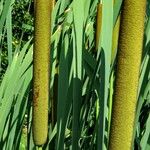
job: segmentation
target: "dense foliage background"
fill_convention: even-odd
[[[49,116],[51,116],[51,99],[55,97],[56,91],[58,96],[57,113],[57,125],[52,126],[50,118],[49,121],[49,131],[48,140],[42,149],[54,149],[55,145],[57,149],[69,149],[74,148],[78,144],[81,149],[107,149],[109,137],[109,131],[111,116],[112,99],[115,76],[116,55],[111,59],[111,50],[113,29],[120,12],[122,1],[117,1],[115,6],[106,4],[110,1],[104,3],[102,20],[103,24],[101,35],[102,38],[96,53],[95,48],[96,16],[98,0],[83,0],[83,3],[79,0],[75,2],[71,0],[58,0],[53,11],[52,19],[51,62],[51,94],[49,112]],[[38,148],[33,143],[31,126],[32,122],[32,64],[33,42],[33,11],[34,5],[32,0],[0,0],[0,128],[0,145],[3,150],[34,149]],[[145,22],[145,35],[140,76],[135,134],[135,149],[150,150],[150,60],[150,15],[148,10],[150,9],[150,1],[148,0],[146,17]],[[75,54],[75,47],[77,44],[79,51]],[[58,81],[58,93],[55,85]],[[84,4],[84,10],[81,8]],[[59,67],[59,73],[56,71]],[[105,61],[105,68],[103,64]]]

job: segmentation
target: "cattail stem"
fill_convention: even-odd
[[[33,135],[34,143],[37,145],[41,145],[45,143],[47,139],[48,129],[48,110],[49,90],[49,82],[50,76],[49,78],[50,72],[50,60],[50,37],[51,33],[50,31],[51,15],[51,11],[52,3],[48,0],[36,0],[35,3],[35,25],[34,42],[33,63]]]
[[[119,31],[120,27],[120,13],[117,19],[116,23],[113,30],[112,43],[112,48],[111,59],[111,63],[113,64],[116,57],[118,46]],[[113,92],[114,76],[114,71],[113,71],[111,76],[110,83],[110,92],[109,107],[110,107],[109,110],[109,117],[108,119],[109,121],[108,134],[110,131],[111,118],[112,106]],[[114,0],[114,5],[116,1],[117,0]]]
[[[116,56],[118,44],[119,33],[120,25],[120,15],[119,15],[116,23],[113,30],[113,35],[112,48],[112,53],[111,58],[112,62],[113,62]]]
[[[54,8],[56,1],[57,0],[52,0],[52,8]]]
[[[113,62],[116,56],[118,45],[119,32],[120,28],[120,17],[121,19],[120,15],[120,13],[117,19],[116,23],[113,30],[112,44],[112,48],[111,61]],[[116,0],[113,0],[114,4],[116,3]]]
[[[146,0],[139,1],[137,0],[124,0],[122,12],[121,21],[119,41],[119,45],[118,60],[117,69],[116,82],[114,98],[112,112],[112,119],[110,135],[110,140],[109,149],[112,150],[128,150],[132,149],[134,130],[135,110],[136,112],[137,96],[138,84],[140,64],[141,60],[142,49],[144,26],[144,22],[146,6]]]
[[[97,13],[96,26],[96,41],[95,46],[97,52],[98,49],[100,36],[102,23],[102,3],[99,3],[97,7]]]

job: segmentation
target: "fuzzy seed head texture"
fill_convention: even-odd
[[[137,101],[137,95],[139,75],[140,66],[141,60],[142,48],[144,29],[144,24],[146,5],[146,0],[124,0],[123,3],[121,19],[120,30],[119,41],[119,45],[117,65],[116,81],[115,90],[113,103],[112,114],[112,121],[111,126],[110,137],[109,150],[131,150],[132,148],[133,140],[134,124],[135,116]]]
[[[51,31],[50,33],[51,13],[52,2],[51,4],[49,0],[36,0],[35,3],[35,10],[34,14],[35,18],[35,24],[34,41],[33,62],[33,135],[34,143],[37,145],[41,145],[45,143],[47,139],[48,129],[48,109],[49,89],[49,82],[50,76],[49,78],[50,66],[50,37]]]

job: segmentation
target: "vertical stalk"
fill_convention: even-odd
[[[54,8],[56,1],[57,0],[52,0],[52,10]]]
[[[98,4],[97,8],[97,12],[96,27],[96,45],[95,43],[96,50],[98,49],[100,36],[102,23],[102,2]],[[115,25],[113,32],[113,36],[112,40],[113,38],[112,45],[112,62],[116,54],[116,51],[118,44],[119,31],[120,27],[120,14]],[[115,2],[115,0],[114,0],[114,4]]]
[[[111,61],[113,62],[115,58],[117,52],[118,44],[119,33],[120,27],[120,17],[121,19],[120,15],[120,13],[117,19],[116,23],[113,30],[113,35],[112,40],[113,38],[112,45],[112,50]],[[116,3],[116,0],[113,0],[114,4]]]
[[[122,12],[121,21],[119,41],[119,49],[118,56],[117,73],[116,82],[112,112],[112,121],[110,135],[110,140],[109,149],[112,150],[128,150],[132,149],[133,139],[134,124],[136,107],[137,99],[137,94],[139,74],[140,64],[141,61],[142,47],[144,27],[144,22],[146,6],[146,0],[139,1],[135,0],[124,0]]]
[[[113,30],[113,36],[112,47],[112,51],[111,60],[113,61],[115,58],[117,52],[118,42],[119,35],[120,23],[120,15],[119,15],[116,23]]]
[[[51,5],[52,5],[51,1],[47,0],[36,0],[34,1],[35,5],[35,26],[34,41],[33,62],[33,135],[34,143],[37,145],[41,145],[45,143],[47,139],[48,129],[48,107],[49,93],[49,89],[50,61],[50,37],[51,31],[50,33],[51,15]]]
[[[96,26],[96,43],[94,44],[96,44],[95,48],[96,46],[96,52],[98,49],[99,43],[100,39],[99,41],[100,37],[102,22],[102,3],[99,3],[97,7],[97,13]]]
[[[113,64],[116,57],[118,46],[119,31],[120,27],[120,13],[117,19],[117,21],[115,25],[113,30],[112,43],[112,50],[111,59],[111,63]],[[113,71],[111,76],[110,83],[110,93],[109,106],[109,110],[108,114],[109,112],[109,116],[108,118],[109,122],[108,133],[110,132],[111,116],[112,108],[113,92],[114,76],[114,71]],[[115,2],[117,0],[114,0],[114,4]]]

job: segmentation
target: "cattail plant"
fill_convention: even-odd
[[[116,23],[113,30],[113,35],[112,48],[112,56],[111,54],[112,61],[113,61],[116,55],[118,44],[119,33],[120,25],[120,15],[119,15]]]
[[[50,63],[49,58],[50,60],[50,35],[51,35],[50,31],[51,17],[51,9],[52,5],[51,1],[47,0],[36,0],[35,3],[35,24],[34,43],[33,64],[33,138],[36,145],[41,145],[45,143],[47,138],[48,126],[48,109],[49,89],[49,76],[50,68],[49,70]]]
[[[111,63],[114,64],[114,60],[115,62],[118,46],[119,31],[120,27],[120,17],[121,19],[120,15],[119,13],[119,15],[115,24],[115,25],[113,29],[112,42],[112,46],[111,59]],[[108,121],[109,120],[108,134],[110,131],[111,118],[112,106],[113,92],[113,90],[112,91],[111,96],[110,94],[111,100],[109,102],[109,107],[110,105],[109,111],[109,115],[110,113],[109,117]],[[113,89],[113,81],[114,76],[114,72],[113,70],[111,78],[112,82],[110,80],[111,84],[110,82],[111,89]],[[116,1],[117,0],[114,0],[114,5]]]
[[[110,135],[110,140],[109,149],[112,150],[128,150],[132,149],[134,129],[135,111],[136,111],[137,97],[138,84],[140,64],[141,61],[142,47],[143,38],[144,24],[146,0],[139,1],[135,0],[124,0],[123,4],[121,20],[119,40],[119,46],[118,59],[117,68],[116,83],[114,97],[112,115],[112,119]]]
[[[52,8],[54,8],[56,1],[54,0],[52,0]]]
[[[101,31],[102,21],[102,3],[99,3],[97,7],[97,12],[96,25],[96,43],[95,44],[96,50],[98,50],[99,42],[100,35]]]
[[[96,40],[95,44],[96,50],[98,49],[100,36],[102,23],[102,0],[99,4],[98,2],[97,11],[96,26],[96,38],[95,42]],[[120,16],[119,16],[115,25],[113,32],[113,36],[112,40],[113,38],[112,45],[112,60],[114,59],[116,52],[118,44],[119,31],[120,27]],[[114,0],[114,4],[115,2],[115,0]]]
[[[112,61],[113,61],[116,55],[118,44],[119,33],[120,25],[120,15],[119,15],[114,27],[113,32],[113,36],[112,40],[113,38],[112,45],[112,56],[111,54]],[[116,1],[116,0],[113,1],[115,5]]]

